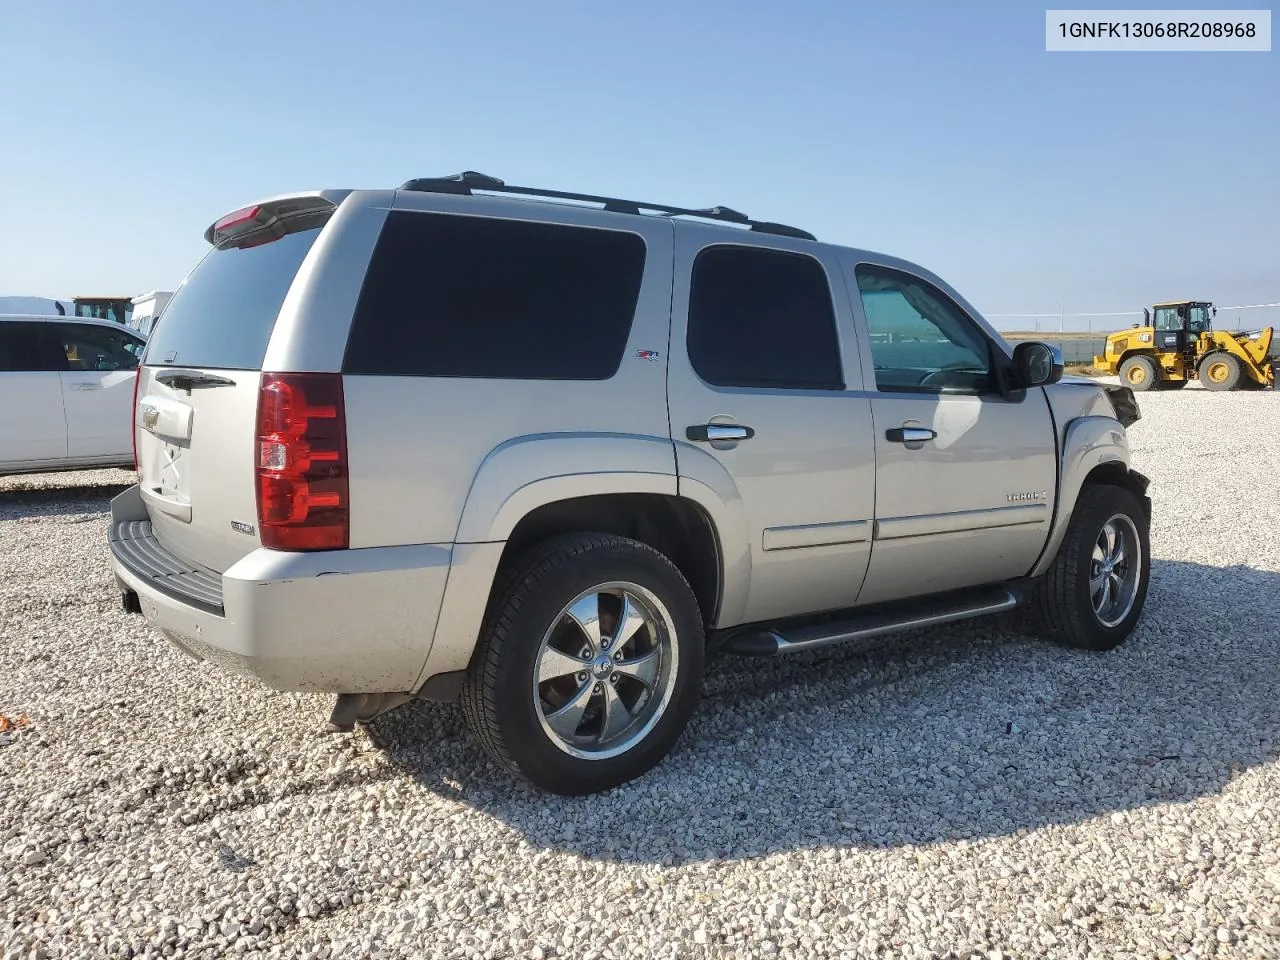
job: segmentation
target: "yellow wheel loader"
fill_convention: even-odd
[[[1154,389],[1179,389],[1196,378],[1209,390],[1260,389],[1276,386],[1278,362],[1269,357],[1274,331],[1271,327],[1255,333],[1235,333],[1213,329],[1211,321],[1217,309],[1207,301],[1178,301],[1156,304],[1150,310],[1144,309],[1144,324],[1108,335],[1104,355],[1094,357],[1093,366],[1101,373],[1118,374],[1122,383],[1136,392]]]

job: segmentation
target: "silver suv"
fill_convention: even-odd
[[[672,750],[696,707],[705,660],[714,652],[774,656],[846,640],[1022,608],[1031,631],[1077,648],[1108,650],[1134,630],[1150,579],[1148,480],[1130,468],[1125,426],[1139,415],[1128,389],[1063,378],[1060,354],[1040,342],[1010,347],[946,282],[903,259],[817,242],[809,233],[719,207],[697,210],[522,187],[468,173],[409,182],[395,190],[324,191],[270,198],[221,218],[204,233],[212,248],[171,299],[143,355],[134,409],[138,483],[113,501],[110,549],[126,609],[145,615],[179,648],[281,690],[337,693],[330,728],[344,731],[412,698],[461,702],[476,736],[496,761],[550,792],[582,795],[638,777]]]

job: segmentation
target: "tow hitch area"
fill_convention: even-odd
[[[139,596],[136,591],[119,583],[122,606],[126,613],[142,615],[142,610]]]
[[[414,698],[413,693],[372,693],[368,694],[339,694],[325,728],[326,733],[344,733],[352,731],[356,722],[366,723],[380,715]]]

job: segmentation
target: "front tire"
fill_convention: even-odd
[[[1143,613],[1150,577],[1149,520],[1137,496],[1122,487],[1088,484],[1082,490],[1066,534],[1051,567],[1028,600],[1033,629],[1040,636],[1077,649],[1103,651],[1115,648],[1129,636]]]
[[[1119,375],[1122,383],[1130,388],[1135,392],[1145,392],[1158,386],[1160,378],[1156,363],[1151,358],[1144,356],[1134,356],[1125,360],[1120,366]]]
[[[462,705],[473,733],[495,761],[544,790],[561,795],[583,795],[607,790],[641,776],[664,759],[681,736],[698,703],[704,658],[704,634],[698,603],[685,578],[669,559],[644,544],[615,535],[577,534],[551,540],[515,561],[495,597],[462,694]]]
[[[1215,391],[1228,391],[1236,389],[1244,375],[1242,364],[1236,356],[1224,352],[1209,355],[1201,364],[1199,370],[1199,378],[1207,389]]]

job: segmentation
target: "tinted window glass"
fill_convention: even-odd
[[[146,351],[146,364],[173,364],[193,367],[260,370],[278,312],[301,264],[322,228],[315,227],[283,235],[278,239],[243,247],[227,246],[211,251],[176,292],[156,325]]]
[[[344,369],[347,373],[444,377],[581,380],[610,378],[617,372],[628,339],[644,268],[645,246],[640,236],[625,232],[459,216],[398,212],[389,216],[367,273],[347,349]]]
[[[58,359],[56,352],[51,346],[53,340],[43,324],[34,323],[0,322],[0,372],[57,371],[67,369]]]
[[[891,269],[861,265],[855,271],[868,327],[878,390],[926,392],[981,392],[991,389],[990,346],[984,335],[946,295],[922,279]]]
[[[697,255],[692,273],[687,342],[691,364],[702,379],[714,385],[773,388],[843,389],[843,382],[833,306],[825,270],[817,260],[803,255],[746,247],[712,247]]]
[[[70,370],[93,370],[104,371],[136,368],[142,345],[139,340],[122,330],[83,324],[57,324],[56,331]]]

